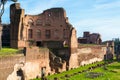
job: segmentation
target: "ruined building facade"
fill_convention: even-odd
[[[78,40],[79,43],[88,44],[101,44],[102,42],[101,35],[98,33],[94,33],[90,34],[90,32],[84,32],[83,37],[79,37]]]
[[[79,66],[93,63],[97,61],[101,61],[104,59],[104,55],[107,54],[107,58],[109,54],[105,52],[112,53],[109,51],[114,51],[112,50],[114,49],[113,44],[110,49],[108,45],[107,49],[108,51],[106,51],[106,46],[99,45],[93,46],[79,46],[78,48],[78,44],[76,34],[76,30],[69,24],[68,19],[65,12],[63,8],[53,8],[46,10],[42,13],[38,15],[25,15],[24,13],[24,9],[21,9],[19,3],[15,3],[10,6],[10,23],[11,21],[10,28],[10,43],[12,48],[20,48],[27,47],[23,49],[24,56],[23,54],[9,57],[9,56],[0,58],[0,80],[16,80],[22,78],[20,79],[29,80],[38,77],[42,77],[43,74],[46,75],[63,72],[64,71],[75,68],[79,67]],[[99,34],[90,34],[89,32],[85,34],[83,38],[86,39],[87,43],[97,43],[101,39]],[[35,47],[37,46],[48,47],[53,49]],[[31,47],[28,47],[32,45],[36,45]],[[64,47],[63,46],[69,46],[67,47],[62,48]],[[112,56],[108,57],[111,58],[111,57]],[[93,42],[90,41],[92,40]]]
[[[35,45],[40,46],[56,48],[57,47],[59,48],[65,46],[63,45],[70,46],[70,41],[72,34],[73,30],[74,31],[76,36],[76,31],[68,21],[68,18],[66,17],[66,13],[64,9],[62,8],[53,8],[45,10],[43,13],[36,15],[25,15],[25,13],[24,9],[21,9],[19,3],[15,3],[10,6],[10,14],[11,30],[10,34],[11,36],[10,41],[11,39],[11,47],[16,48],[21,48],[26,47],[31,45]]]

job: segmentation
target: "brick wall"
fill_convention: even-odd
[[[57,47],[48,42],[51,41],[55,42],[58,41],[57,44],[63,45],[63,43],[64,41],[66,45],[70,45],[69,42],[71,31],[74,27],[68,22],[68,18],[67,18],[65,10],[62,8],[54,8],[48,9],[44,11],[43,12],[43,13],[36,15],[27,15],[23,14],[25,13],[24,9],[20,8],[20,4],[19,3],[15,3],[10,6],[10,23],[11,27],[10,31],[10,35],[12,35],[10,39],[11,41],[11,47],[16,48],[22,48],[28,46],[26,43],[27,42],[30,40],[34,40],[38,47],[39,46],[47,46],[48,43],[48,47]],[[62,46],[57,46],[60,47]],[[50,45],[52,46],[49,46]]]
[[[69,69],[74,68],[75,68],[81,65],[90,64],[97,61],[102,61],[104,58],[105,53],[106,55],[106,47],[104,46],[90,46],[92,47],[88,46],[90,47],[80,46],[82,47],[78,48],[76,53],[72,53],[70,57],[69,64]]]
[[[45,48],[33,47],[29,47],[27,48],[26,49],[26,60],[25,58],[26,62],[26,63],[24,67],[25,67],[24,71],[26,76],[26,79],[30,79],[35,78],[38,76],[41,76],[41,69],[44,68],[45,68],[45,75],[49,75],[47,74],[50,73],[50,69],[49,62],[50,62],[49,57],[49,49]]]
[[[10,73],[11,74],[13,71],[15,63],[16,64],[20,62],[21,62],[25,61],[25,57],[22,55],[16,55],[14,56],[1,57],[0,60],[0,80],[6,80]]]

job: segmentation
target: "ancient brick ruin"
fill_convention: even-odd
[[[68,18],[67,18],[65,10],[62,8],[53,8],[45,10],[43,13],[36,15],[25,15],[25,13],[24,9],[21,9],[19,3],[14,3],[16,4],[12,4],[10,8],[10,13],[11,29],[11,35],[12,35],[10,39],[11,41],[11,47],[16,48],[21,48],[26,47],[32,45],[34,45],[46,47],[53,47],[51,48],[57,47],[59,48],[65,46],[63,45],[70,46],[70,43],[71,33],[74,29],[70,23],[68,22]]]
[[[41,77],[44,71],[46,71],[44,75],[48,75],[61,72],[64,71],[84,65],[93,63],[97,61],[102,61],[104,58],[105,53],[106,55],[106,45],[86,46],[85,47],[81,46],[78,47],[76,32],[75,28],[69,23],[65,10],[62,8],[53,8],[43,11],[43,13],[36,15],[25,15],[25,10],[20,8],[20,4],[19,3],[15,3],[10,6],[10,46],[13,48],[24,48],[22,55],[13,57],[0,58],[0,72],[0,79],[5,80],[10,80],[10,79],[14,80],[25,77],[23,78],[26,80],[32,79],[37,77]],[[84,32],[85,43],[92,43],[99,44],[101,43],[101,39],[99,34],[90,34],[86,32],[85,34]],[[110,47],[110,52],[114,52],[113,49],[115,47]],[[4,71],[4,74],[1,72]],[[23,75],[19,75],[19,73],[21,74]],[[3,67],[1,67],[1,66],[5,66]],[[38,48],[41,47],[43,48]]]
[[[112,60],[114,55],[114,48],[115,44],[114,46],[114,41],[107,41],[105,42],[107,45],[106,50],[106,54],[104,55],[104,59],[107,60]]]
[[[101,44],[102,42],[101,35],[98,33],[94,33],[90,34],[90,32],[84,32],[83,37],[79,37],[78,40],[79,43],[88,44]]]

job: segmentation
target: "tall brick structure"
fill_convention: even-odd
[[[10,43],[11,47],[16,48],[20,47],[24,47],[25,46],[24,43],[25,45],[23,38],[22,40],[22,36],[23,32],[22,33],[23,29],[22,31],[23,27],[24,13],[24,9],[22,9],[20,8],[20,4],[18,3],[16,3],[10,6],[10,24],[11,28],[10,31],[11,29],[10,34],[11,35],[10,40],[11,42]]]
[[[102,42],[101,35],[98,33],[94,33],[90,34],[90,32],[84,32],[83,37],[79,37],[78,40],[79,43],[88,44],[101,44]]]
[[[25,15],[24,13],[24,9],[21,9],[19,3],[14,3],[16,4],[12,4],[10,8],[10,12],[11,28],[11,47],[16,48],[21,48],[26,47],[32,44],[33,46],[33,44],[38,46],[42,46],[47,47],[54,48],[58,47],[57,48],[63,47],[65,45],[70,46],[71,33],[73,32],[74,28],[69,24],[68,19],[66,16],[66,13],[64,9],[62,8],[54,8],[48,9],[44,11],[43,12],[43,13],[36,15]]]

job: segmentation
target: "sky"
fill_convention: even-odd
[[[77,37],[82,37],[84,31],[90,31],[92,33],[100,33],[101,35],[102,40],[104,41],[108,40],[112,40],[114,38],[119,38],[120,36],[120,0],[19,0],[17,1],[21,4],[21,8],[25,9],[25,13],[27,14],[31,14],[33,15],[41,13],[45,10],[50,8],[57,7],[62,7],[66,10],[67,16],[69,19],[69,21],[77,31]],[[9,16],[9,6],[14,2],[7,2],[5,6],[5,11],[3,16],[2,17],[2,23],[10,23]]]

